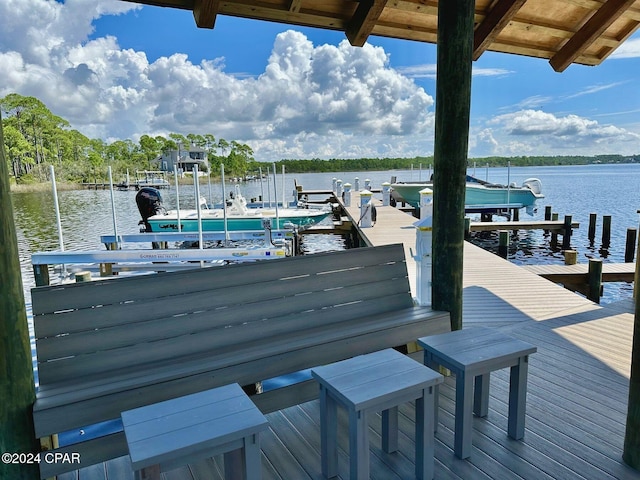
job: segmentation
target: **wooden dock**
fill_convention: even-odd
[[[584,263],[572,265],[532,265],[522,266],[522,268],[554,282],[559,283],[568,283],[572,284],[583,283],[587,281],[588,269],[588,264]],[[602,268],[602,282],[633,282],[635,273],[635,263],[603,263]]]
[[[488,231],[509,230],[513,231],[520,230],[545,230],[559,232],[564,231],[565,226],[564,221],[520,221],[498,222],[470,222],[470,231]],[[579,222],[571,222],[571,228],[575,229],[579,228]]]
[[[455,380],[448,377],[440,390],[439,419],[435,450],[435,479],[586,479],[625,480],[640,479],[640,473],[626,466],[621,459],[623,445],[630,371],[633,318],[631,300],[600,306],[501,258],[466,242],[464,261],[464,328],[476,325],[491,326],[537,346],[538,352],[530,356],[525,438],[521,441],[512,440],[506,435],[508,406],[509,370],[502,370],[491,375],[491,393],[488,418],[473,418],[473,447],[470,459],[460,460],[453,455]],[[263,479],[321,479],[319,409],[317,400],[266,415],[271,429],[261,438]],[[415,408],[409,403],[400,409],[399,453],[389,454],[382,451],[380,416],[370,419],[372,479],[413,479],[415,442],[413,421]],[[360,229],[367,244],[403,243],[408,254],[415,242],[414,218],[391,207],[377,207],[377,223],[372,228]],[[133,479],[128,456],[58,478],[62,480]],[[222,479],[222,458],[215,457],[163,474],[165,480]],[[349,479],[347,435],[340,435],[339,440],[338,479]],[[346,413],[339,410],[339,432],[347,432]],[[356,226],[360,210],[352,208],[347,209]],[[408,256],[409,272],[415,272],[415,262]]]

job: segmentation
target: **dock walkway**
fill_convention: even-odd
[[[449,377],[440,389],[439,426],[436,436],[435,479],[586,479],[625,480],[640,479],[640,473],[626,466],[621,459],[626,418],[633,326],[632,302],[627,301],[601,306],[475,246],[465,242],[464,263],[464,326],[488,325],[537,346],[538,352],[530,357],[525,438],[521,441],[511,440],[506,433],[508,405],[509,370],[501,370],[491,375],[491,393],[488,418],[473,418],[473,446],[470,459],[458,460],[453,453],[455,381]],[[314,401],[266,415],[271,427],[262,438],[262,467],[265,480],[321,479],[320,453],[319,403]],[[415,408],[410,404],[400,408],[399,453],[387,454],[382,451],[380,417],[373,418],[370,423],[372,479],[413,479],[415,443],[413,421]],[[377,207],[377,223],[364,232],[368,244],[404,243],[410,271],[415,273],[415,264],[408,253],[415,243],[414,218],[391,207]],[[134,479],[127,456],[58,478],[62,480]],[[222,459],[216,457],[163,474],[166,480],[222,479]],[[339,440],[338,479],[348,479],[349,472],[347,435],[340,435]],[[346,412],[339,411],[338,422],[339,432],[347,432]],[[351,207],[352,217],[357,222],[359,212]]]

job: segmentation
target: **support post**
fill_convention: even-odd
[[[611,219],[612,219],[611,215],[604,215],[603,218],[602,244],[602,248],[608,249],[610,245],[611,231]]]
[[[475,0],[460,0],[455,2],[447,1],[438,3],[438,24],[436,102],[435,123],[434,168],[433,266],[433,291],[432,305],[434,309],[450,312],[452,330],[462,330],[462,312],[464,232],[464,206],[470,111],[472,62]]]
[[[589,241],[593,244],[595,240],[595,236],[597,219],[597,214],[595,213],[590,213],[589,220],[588,233],[588,237]]]
[[[35,437],[32,415],[32,407],[35,400],[35,390],[32,359],[18,249],[17,239],[10,193],[8,165],[4,149],[4,141],[1,117],[0,119],[0,205],[0,246],[0,285],[2,285],[3,298],[0,304],[0,369],[0,427],[0,453],[10,453],[14,452],[35,453],[40,450]],[[17,480],[39,478],[38,463],[7,464],[3,462],[0,465],[0,478],[9,478]]]
[[[636,268],[634,285],[635,303],[635,309],[630,378],[627,416],[623,452],[622,458],[625,463],[636,470],[640,470],[640,302],[638,301],[639,291],[637,284],[640,277],[639,267],[640,263],[640,238],[639,236],[638,247],[638,251],[636,255]]]
[[[382,199],[383,197],[382,204],[384,206],[389,206],[390,204],[390,188],[391,184],[388,182],[383,182],[382,185]]]
[[[509,240],[509,231],[505,230],[498,230],[499,238],[499,245],[498,249],[499,251],[499,255],[505,259],[508,255],[508,250],[510,241]]]
[[[565,215],[564,219],[563,236],[563,250],[569,250],[571,241],[572,229],[572,215]]]
[[[626,236],[625,257],[625,262],[630,263],[634,261],[635,247],[637,234],[637,230],[633,228],[628,228]]]
[[[574,265],[578,263],[578,256],[577,258],[578,252],[575,250],[566,250],[563,252],[564,256],[564,261],[565,265]]]
[[[344,185],[343,200],[344,204],[347,208],[351,206],[352,192],[351,194],[352,186],[350,183],[345,183]]]
[[[599,304],[602,291],[602,259],[590,259],[588,267],[588,290],[587,298]]]

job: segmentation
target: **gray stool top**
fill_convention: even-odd
[[[380,404],[384,404],[396,398],[400,399],[410,392],[415,391],[417,387],[427,388],[443,381],[443,377],[438,373],[430,369],[408,357],[392,349],[387,349],[382,351],[366,354],[325,366],[313,368],[311,373],[314,378],[321,383],[338,399],[345,405],[352,405],[355,410],[361,410]]]
[[[259,432],[267,428],[269,423],[237,383],[224,386],[193,394],[122,412],[121,416],[128,445],[133,469],[138,470],[152,465],[170,463],[181,458],[187,458],[195,453],[213,450],[219,446]]]

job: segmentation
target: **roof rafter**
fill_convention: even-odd
[[[515,16],[523,5],[528,0],[498,0],[491,10],[485,17],[483,21],[477,26],[474,32],[474,41],[473,60],[477,60],[501,32]]]
[[[351,20],[348,25],[345,33],[352,46],[363,46],[376,25],[381,14],[387,3],[387,0],[365,0],[360,2]]]
[[[557,72],[562,72],[592,44],[593,44],[604,31],[627,10],[636,2],[633,0],[609,0],[600,7],[572,37],[560,49],[549,61],[553,69]]]
[[[193,9],[193,13],[196,24],[199,28],[204,28],[213,29],[215,24],[216,17],[218,12],[220,0],[194,0]]]

